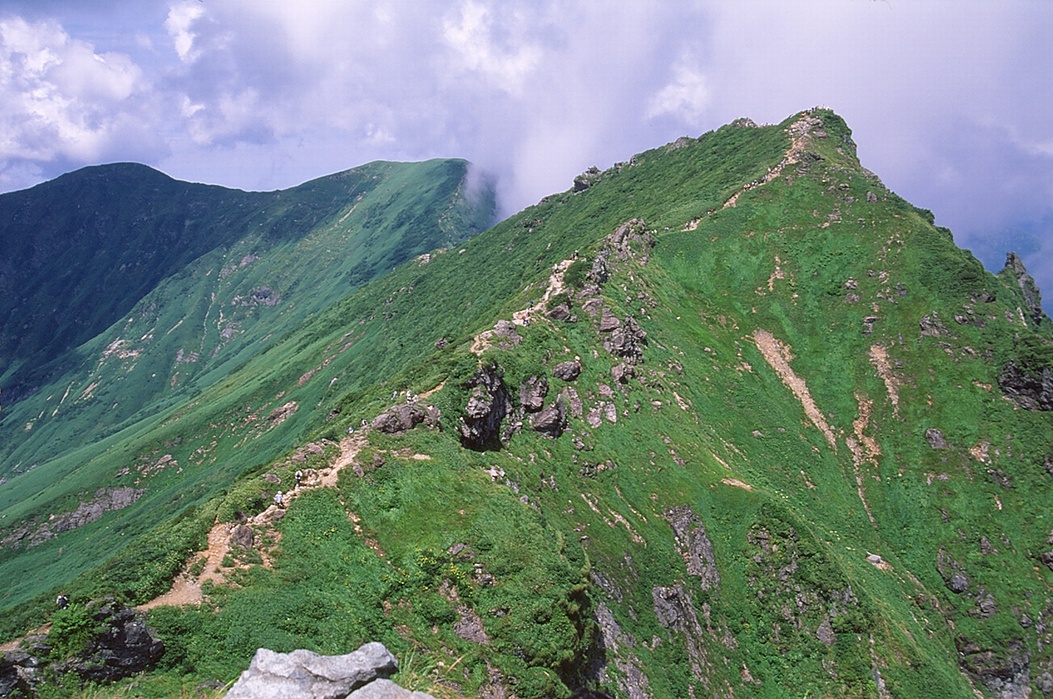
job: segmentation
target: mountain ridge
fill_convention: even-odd
[[[153,682],[229,677],[235,672],[213,649],[245,662],[257,646],[337,652],[353,641],[377,640],[428,659],[435,684],[471,695],[564,696],[584,686],[619,696],[783,696],[788,686],[819,696],[1014,696],[1046,688],[1049,675],[1050,576],[1039,556],[1053,523],[1042,493],[1053,448],[1049,417],[1003,387],[1010,362],[1040,377],[1052,367],[1048,320],[1025,315],[1027,296],[1017,277],[990,275],[926,215],[885,188],[855,160],[849,127],[831,111],[809,110],[768,128],[743,122],[646,152],[606,171],[586,172],[573,186],[451,249],[410,262],[343,297],[192,400],[161,411],[154,423],[111,435],[107,457],[69,454],[69,480],[130,468],[117,482],[149,489],[137,502],[61,537],[69,554],[120,531],[138,538],[100,570],[58,583],[52,562],[60,541],[0,553],[0,568],[39,563],[40,586],[72,583],[82,597],[107,590],[139,603],[166,590],[215,525],[268,513],[272,492],[290,487],[293,472],[328,469],[351,428],[364,444],[333,487],[306,491],[240,555],[247,568],[207,591],[210,609],[157,608],[150,619],[173,646]],[[4,484],[0,511],[28,522],[33,504],[12,504],[10,487],[24,487],[55,460]],[[404,431],[401,416],[431,409],[438,417]],[[18,612],[23,625],[46,616],[45,600]]]

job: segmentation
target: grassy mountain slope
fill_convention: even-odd
[[[17,333],[17,326],[50,326],[34,316],[34,310],[53,304],[59,329],[77,327],[89,313],[80,304],[67,302],[62,289],[43,288],[35,299],[15,299],[7,327],[16,345],[8,356],[41,382],[19,403],[19,376],[12,376],[0,422],[0,476],[28,470],[93,435],[97,439],[166,405],[183,399],[222,377],[363,282],[418,254],[463,240],[487,225],[493,202],[469,202],[463,190],[468,166],[464,161],[440,160],[417,164],[375,163],[316,180],[284,192],[246,193],[178,183],[137,165],[84,170],[80,176],[119,182],[134,194],[122,197],[107,189],[116,202],[83,201],[80,188],[65,187],[63,196],[75,202],[78,210],[96,206],[91,225],[110,234],[115,240],[92,239],[54,263],[70,265],[64,274],[81,280],[75,287],[99,286],[83,304],[114,324],[73,350],[51,357],[52,346],[33,346],[33,336]],[[193,231],[194,219],[180,220],[168,210],[187,198],[212,196],[212,217],[195,224],[204,231],[197,247],[175,243],[169,266],[152,269],[152,288],[140,298],[139,285],[121,270],[128,264],[106,256],[130,255],[141,268],[155,255],[142,256],[133,249],[153,245],[167,251],[169,244],[158,245],[157,230],[138,231],[136,225],[107,227],[107,222],[138,206],[147,209],[134,186],[144,187],[143,182],[163,183],[152,206],[167,225]],[[51,270],[30,276],[32,265],[18,260],[56,243],[61,234],[44,225],[47,235],[2,238],[21,247],[10,262],[29,279],[42,282],[59,276]],[[117,319],[99,309],[94,299],[112,297],[112,307],[132,305]],[[237,206],[240,218],[232,220],[223,207]],[[34,352],[33,362],[18,357],[26,347]],[[21,194],[32,201],[43,195],[35,189]],[[197,210],[207,206],[201,199],[185,206]],[[49,190],[65,184],[60,180],[40,187]],[[115,278],[97,281],[107,273]]]
[[[204,585],[208,606],[156,608],[150,618],[169,644],[162,668],[135,690],[159,696],[237,674],[258,646],[340,653],[374,638],[413,660],[406,674],[450,695],[542,697],[589,685],[620,697],[713,696],[1012,696],[1046,687],[1050,669],[1050,508],[1046,497],[1053,446],[1050,413],[1041,408],[1041,376],[1053,366],[1049,319],[1027,318],[1025,293],[1011,274],[990,275],[922,211],[888,191],[856,161],[848,127],[834,113],[818,109],[766,128],[744,121],[637,156],[603,173],[585,173],[571,192],[555,195],[454,249],[405,265],[349,294],[196,395],[17,477],[0,490],[5,521],[32,521],[44,500],[5,498],[11,486],[42,489],[60,472],[69,494],[90,493],[102,475],[146,492],[137,502],[35,547],[3,550],[0,569],[6,579],[33,579],[8,594],[8,634],[45,620],[52,590],[65,585],[77,601],[108,592],[140,603],[164,591],[216,523],[251,522],[258,544],[224,564],[228,584]],[[267,505],[300,467],[312,478],[343,453],[347,462],[334,487],[304,489],[276,522]],[[393,406],[434,408],[429,423],[397,435],[359,427]],[[470,430],[504,395],[512,412],[483,440]],[[533,394],[541,378],[548,384],[539,407]],[[556,366],[580,362],[576,378]]]

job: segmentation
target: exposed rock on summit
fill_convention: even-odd
[[[1017,283],[1021,290],[1030,320],[1036,325],[1040,324],[1045,315],[1042,309],[1040,290],[1031,275],[1027,272],[1022,260],[1015,252],[1009,252],[1002,273],[1011,276]]]

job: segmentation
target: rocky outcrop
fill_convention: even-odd
[[[510,349],[520,344],[523,338],[518,334],[516,327],[511,321],[505,320],[499,320],[495,325],[493,329],[494,345],[501,349]]]
[[[969,587],[969,580],[965,570],[957,561],[955,561],[945,549],[941,548],[937,554],[937,569],[945,584],[948,589],[956,594],[960,594],[966,592]]]
[[[367,643],[348,655],[324,656],[305,650],[295,650],[290,653],[278,653],[262,647],[258,650],[250,664],[227,694],[227,699],[257,699],[262,698],[285,699],[347,699],[427,699],[429,695],[418,692],[409,692],[387,679],[397,671],[397,659],[380,643]]]
[[[557,378],[563,381],[570,382],[576,380],[581,373],[582,367],[580,361],[576,360],[564,362],[558,364],[553,367],[553,375]]]
[[[703,522],[687,504],[670,509],[663,515],[673,530],[675,548],[684,560],[688,574],[697,577],[701,588],[708,591],[717,587],[720,580],[716,565],[713,546],[707,535]]]
[[[617,327],[613,328],[604,340],[604,349],[613,355],[621,358],[630,365],[636,363],[643,357],[643,347],[646,343],[647,334],[636,322],[634,318],[630,316]]]
[[[998,383],[1004,394],[1022,408],[1035,411],[1046,411],[1053,410],[1053,369],[1045,368],[1038,374],[1034,372],[1028,372],[1018,367],[1016,363],[1010,361],[1005,366],[999,376]]]
[[[548,381],[543,377],[533,375],[519,385],[519,401],[524,411],[531,413],[539,411],[543,408],[544,400],[548,392]]]
[[[229,538],[229,546],[236,546],[247,549],[252,548],[255,542],[255,534],[250,526],[243,524],[237,524],[232,528]]]
[[[405,432],[424,422],[427,416],[425,409],[415,404],[400,404],[378,415],[371,423],[373,429],[386,434],[397,434]]]
[[[137,501],[147,490],[128,487],[99,489],[91,500],[81,502],[74,511],[53,515],[45,522],[38,526],[25,525],[15,529],[0,540],[0,548],[15,547],[33,547],[55,537],[59,534],[79,528],[100,519],[105,513],[122,509]]]
[[[611,378],[616,382],[620,384],[626,384],[634,375],[634,368],[630,365],[625,363],[621,363],[611,368]]]
[[[481,368],[468,382],[467,387],[472,390],[465,409],[465,413],[460,420],[461,443],[466,447],[476,451],[500,447],[501,423],[511,410],[511,401],[502,379],[502,373],[497,365]]]
[[[937,312],[934,311],[930,314],[925,316],[919,321],[920,333],[921,337],[948,337],[950,333],[941,321]]]
[[[1014,251],[1007,254],[1006,262],[1001,274],[1009,276],[1015,280],[1023,295],[1025,307],[1029,318],[1034,325],[1039,325],[1045,316],[1041,304],[1041,296],[1039,288],[1032,277],[1026,270],[1022,260]]]
[[[654,610],[660,624],[664,627],[683,635],[692,673],[696,680],[708,686],[709,665],[705,644],[705,632],[698,618],[690,593],[678,582],[672,586],[655,586],[652,590]]]
[[[94,625],[93,635],[82,651],[75,655],[50,665],[47,671],[61,674],[72,673],[78,675],[83,681],[110,682],[134,675],[150,668],[161,658],[165,650],[164,642],[147,627],[144,614],[126,606],[117,605],[112,597],[88,603],[87,609]]]
[[[555,439],[561,436],[567,425],[567,408],[562,398],[558,398],[555,402],[529,418],[531,428],[545,436]]]
[[[588,280],[600,287],[609,279],[612,269],[630,259],[635,259],[641,264],[646,264],[649,259],[650,253],[655,244],[655,239],[647,229],[644,220],[634,218],[618,227],[615,232],[608,236],[593,261],[590,271],[587,276]]]
[[[1011,641],[1006,648],[995,649],[985,648],[974,642],[960,636],[956,641],[961,669],[966,675],[982,684],[986,690],[999,699],[1026,699],[1031,696],[1030,669],[1030,660],[1026,645],[1022,640]]]
[[[36,688],[42,680],[38,669],[40,662],[26,651],[18,650],[4,651],[0,659],[0,696],[7,697],[32,697],[36,695]]]
[[[925,438],[927,442],[932,449],[947,449],[950,447],[941,431],[935,428],[928,428],[925,433]]]
[[[601,602],[597,605],[594,619],[597,625],[596,646],[592,651],[587,673],[590,678],[605,684],[615,683],[622,694],[630,699],[652,699],[649,679],[643,669],[643,664],[634,649],[640,644],[634,636],[619,625],[606,603]],[[608,673],[608,665],[613,665],[616,673]]]

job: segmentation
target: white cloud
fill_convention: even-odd
[[[142,129],[135,124],[143,113],[142,103],[134,99],[144,88],[141,69],[126,55],[112,52],[97,53],[91,44],[72,38],[55,22],[31,23],[17,17],[0,19],[0,158],[9,168],[19,160],[45,162],[55,160],[88,161],[105,156],[131,132],[139,135]]]
[[[192,30],[193,24],[204,15],[205,11],[201,3],[194,0],[185,0],[171,6],[164,24],[173,42],[173,46],[180,60],[186,63],[193,62],[197,56],[194,47],[195,34]]]
[[[645,117],[650,118],[669,116],[687,125],[699,127],[703,124],[711,97],[704,73],[686,60],[682,60],[675,68],[673,79],[654,95],[650,102]]]
[[[458,58],[459,67],[462,71],[484,77],[491,86],[515,96],[521,96],[524,83],[539,66],[542,56],[542,48],[529,42],[506,42],[503,46],[496,38],[498,23],[502,18],[495,17],[495,9],[475,0],[470,0],[463,3],[456,16],[447,18],[443,23],[443,36],[446,43]],[[518,26],[526,23],[524,16],[518,12],[504,17],[512,26],[506,28],[506,35],[514,37],[521,35]]]

